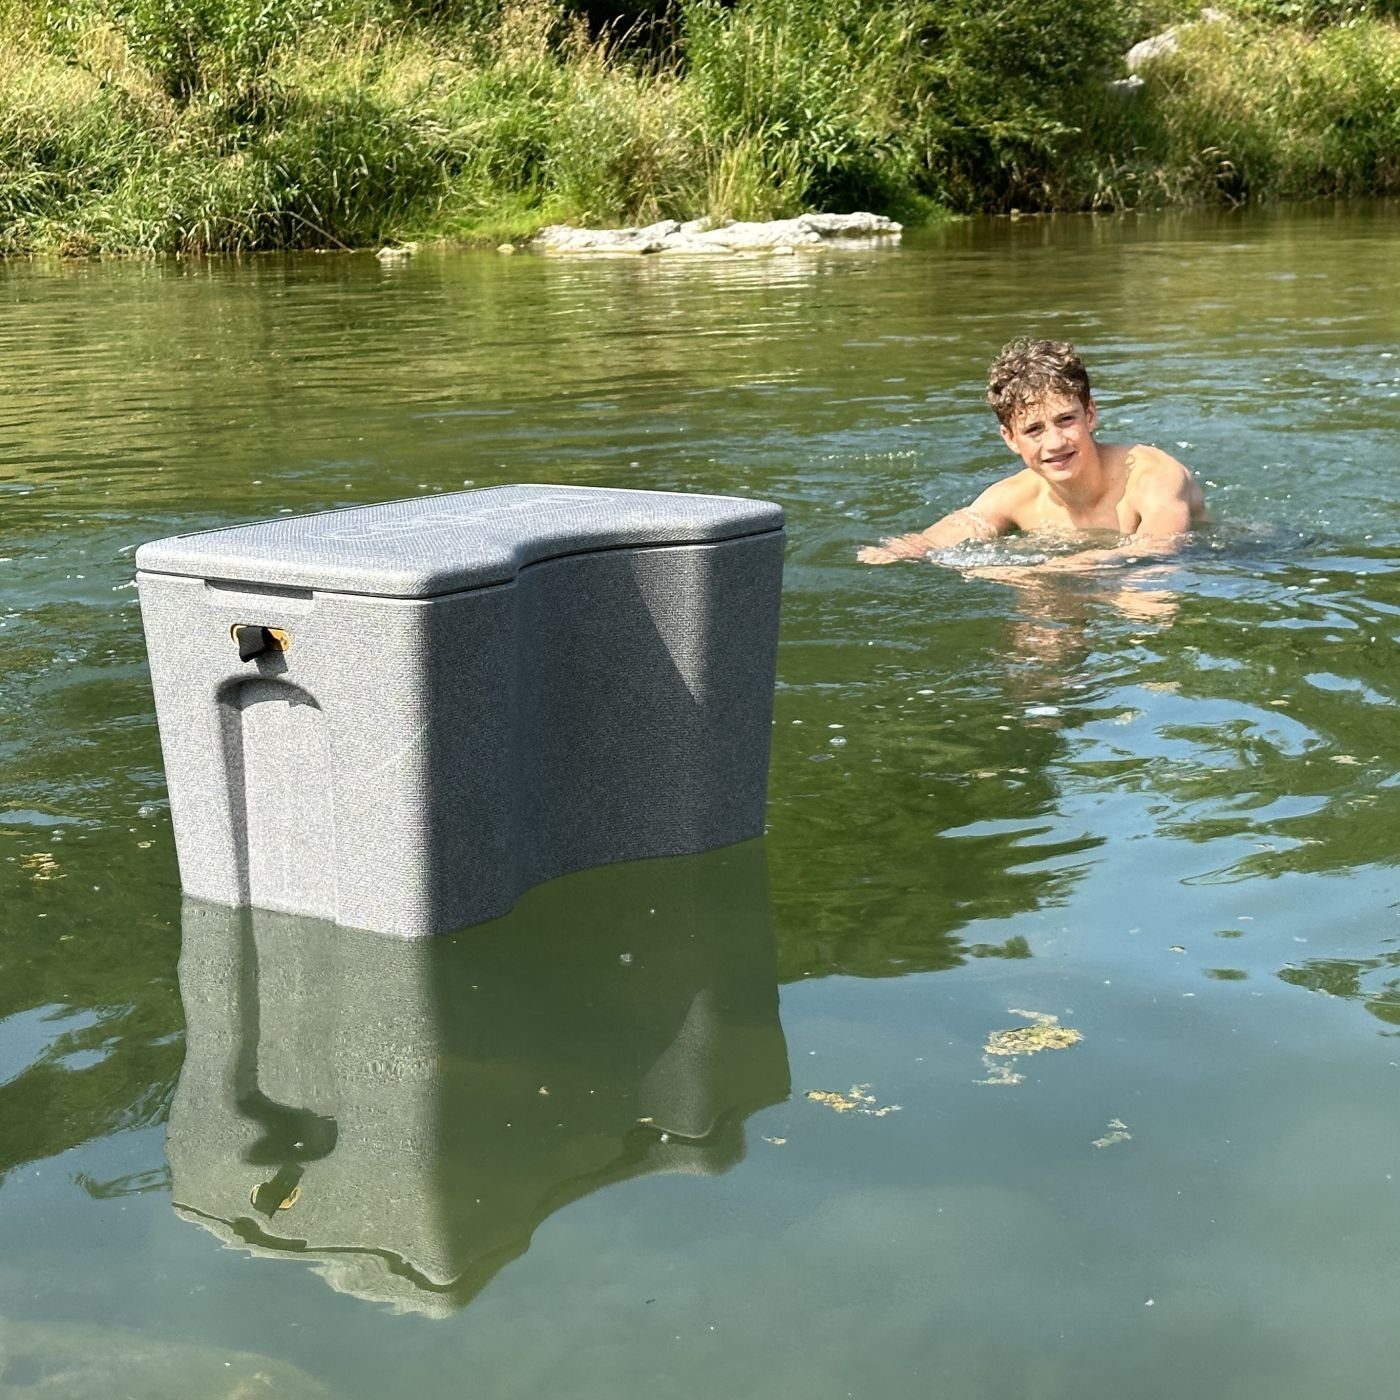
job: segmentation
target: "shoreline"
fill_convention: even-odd
[[[156,250],[138,247],[71,251],[57,247],[0,253],[0,264],[45,263],[76,265],[86,262],[191,262],[290,257],[371,258],[390,263],[426,256],[459,253],[506,253],[552,259],[567,255],[596,261],[657,256],[632,251],[560,253],[535,247],[533,236],[520,237],[513,242],[490,235],[410,238],[394,244],[307,245],[221,250]],[[1202,202],[1145,209],[1097,210],[1053,210],[957,213],[947,212],[925,222],[903,225],[901,238],[886,241],[853,239],[844,244],[824,243],[808,252],[863,251],[903,247],[904,235],[920,235],[937,228],[969,225],[982,221],[1009,224],[1043,225],[1058,221],[1075,223],[1213,214],[1231,217],[1252,217],[1310,206],[1321,208],[1395,204],[1400,197],[1390,194],[1352,196],[1303,196],[1235,206],[1221,206]],[[726,260],[773,256],[772,248],[732,251]]]
[[[375,258],[384,263],[407,262],[416,257],[457,253],[507,253],[543,258],[575,257],[591,260],[658,256],[633,250],[594,250],[565,253],[535,247],[535,235],[518,237],[514,242],[487,235],[410,238],[394,244],[308,245],[220,250],[157,250],[139,247],[71,251],[57,247],[0,253],[0,265],[30,262],[75,265],[87,262],[192,262],[289,257],[336,257]],[[1400,194],[1387,192],[1363,195],[1282,197],[1235,205],[1221,205],[1203,201],[1147,208],[946,213],[920,223],[902,225],[901,237],[886,240],[875,238],[823,243],[800,251],[817,253],[902,248],[905,234],[921,235],[938,228],[964,226],[983,221],[1005,224],[1045,225],[1062,221],[1072,223],[1213,215],[1228,218],[1255,218],[1310,207],[1322,212],[1374,206],[1378,209],[1400,206]],[[720,261],[773,256],[774,248],[734,250]],[[581,233],[609,232],[581,229]]]

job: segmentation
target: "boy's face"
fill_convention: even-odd
[[[1074,396],[1052,395],[1026,409],[1010,426],[1003,425],[1000,430],[1003,440],[1028,468],[1051,484],[1071,481],[1098,452],[1091,436],[1097,421],[1097,410],[1091,399],[1086,405]]]

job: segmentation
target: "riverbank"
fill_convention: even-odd
[[[1311,27],[1262,19],[1259,0],[1235,13],[1132,10],[1100,0],[1070,12],[1060,0],[1024,0],[1013,15],[987,16],[968,0],[851,6],[832,0],[679,0],[649,27],[607,25],[549,0],[423,4],[402,0],[288,0],[273,17],[253,0],[59,0],[46,9],[0,1],[0,253],[208,252],[298,247],[368,247],[401,240],[523,241],[548,224],[611,225],[787,218],[812,210],[870,210],[912,224],[949,212],[1116,208],[1400,191],[1393,93],[1400,88],[1400,26],[1365,14]],[[1124,54],[1173,20],[1171,41],[1129,73]]]

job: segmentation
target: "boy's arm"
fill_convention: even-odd
[[[950,547],[970,539],[989,540],[1016,528],[1012,505],[1011,480],[1003,480],[986,489],[969,506],[953,511],[922,531],[885,539],[878,545],[862,547],[856,554],[860,563],[883,564],[924,557],[930,550]]]

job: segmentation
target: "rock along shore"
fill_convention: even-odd
[[[638,228],[606,229],[582,229],[564,225],[544,227],[535,237],[530,246],[548,253],[630,254],[675,253],[720,254],[763,252],[781,254],[839,243],[848,246],[884,246],[899,240],[903,226],[883,216],[867,213],[807,214],[791,219],[762,222],[734,222],[714,224],[706,220],[683,222],[668,220]]]

